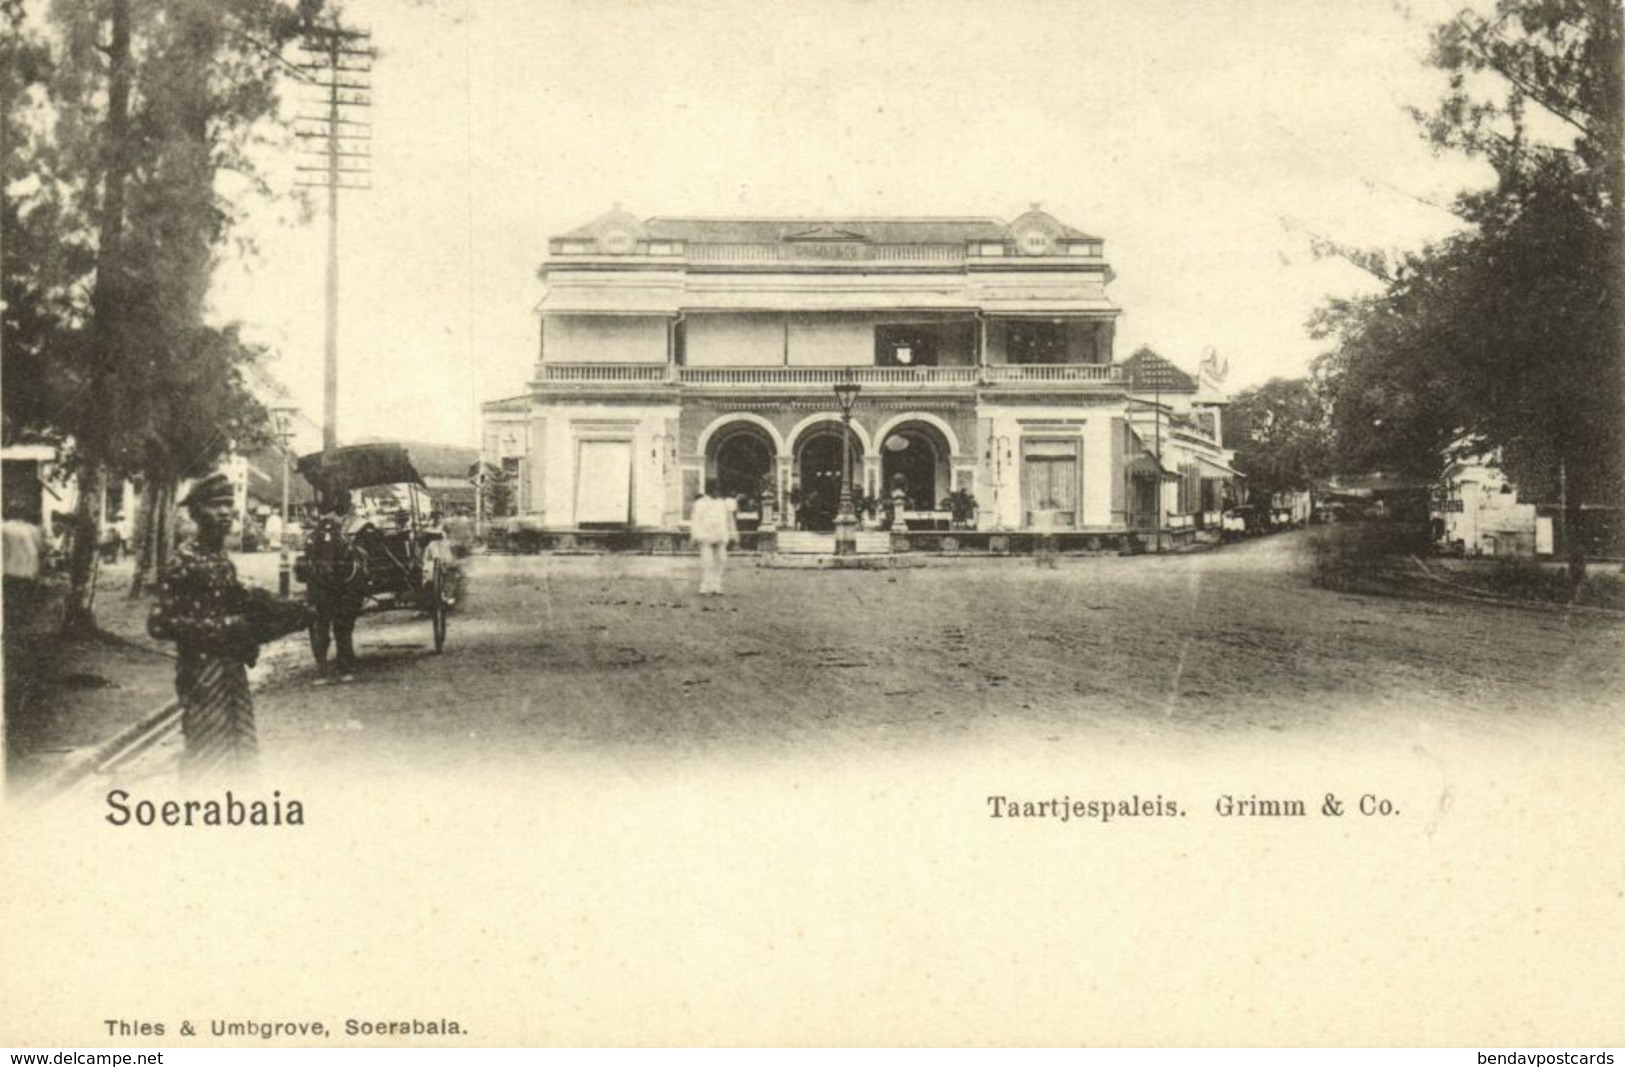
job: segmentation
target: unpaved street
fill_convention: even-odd
[[[364,665],[351,682],[322,680],[297,640],[270,651],[270,677],[258,700],[262,745],[272,761],[342,765],[371,760],[425,762],[450,770],[501,754],[523,756],[620,747],[679,755],[736,750],[767,755],[819,744],[887,749],[1010,734],[1056,739],[1075,733],[1221,737],[1366,729],[1387,717],[1501,736],[1536,721],[1602,726],[1621,707],[1624,624],[1612,619],[1501,606],[1349,595],[1311,588],[1303,574],[1303,536],[1294,533],[1213,552],[1171,557],[1064,559],[1048,570],[1026,559],[957,561],[886,570],[771,569],[736,557],[725,599],[699,598],[693,559],[636,557],[490,557],[470,561],[468,588],[443,655],[432,654],[428,620],[399,611],[362,619],[357,632]]]

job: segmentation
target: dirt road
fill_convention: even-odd
[[[1497,606],[1347,595],[1311,588],[1304,575],[1301,535],[1285,535],[1216,552],[1170,557],[1064,559],[1050,570],[1023,559],[963,561],[889,570],[785,570],[736,559],[725,599],[698,598],[694,560],[644,557],[491,557],[476,560],[444,655],[431,654],[428,620],[397,612],[362,620],[357,632],[364,666],[349,683],[322,680],[296,641],[270,652],[270,678],[258,702],[264,749],[294,763],[425,762],[450,769],[503,753],[519,756],[610,748],[645,749],[671,756],[733,750],[766,756],[822,744],[889,749],[1010,734],[1057,739],[1078,733],[1223,738],[1278,732],[1364,730],[1387,717],[1493,734],[1556,718],[1601,725],[1625,703],[1625,625],[1616,620]]]

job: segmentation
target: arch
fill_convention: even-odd
[[[799,451],[805,435],[820,423],[834,423],[837,431],[842,423],[841,415],[834,412],[822,412],[808,416],[797,423],[787,437],[793,447],[792,455]],[[854,441],[860,446],[864,455],[870,454],[872,450],[871,438],[855,418],[851,424]]]
[[[947,422],[938,416],[927,412],[902,412],[882,423],[874,438],[883,444],[891,433],[908,422],[921,422],[935,428],[942,436],[947,445],[950,459],[960,457],[962,452],[957,436]]]
[[[953,481],[953,457],[954,439],[939,419],[910,417],[905,415],[888,421],[885,434],[876,438],[880,442],[879,459],[881,493],[889,501],[896,501],[900,491],[906,510],[936,510],[941,500],[949,494]]]
[[[761,416],[746,412],[735,412],[718,416],[699,434],[695,451],[702,456],[706,455],[712,438],[717,433],[727,428],[729,424],[742,422],[751,424],[764,431],[772,442],[776,457],[786,455],[786,441],[770,421]]]
[[[775,484],[777,479],[778,455],[773,438],[756,424],[741,420],[721,428],[709,439],[704,457],[706,482],[714,479],[723,494],[754,505],[759,503],[765,484]]]
[[[841,420],[826,418],[808,423],[794,440],[791,479],[797,526],[805,530],[826,531],[833,529],[843,485],[843,460],[851,464],[844,468],[851,480],[849,484],[855,501],[864,491],[861,470],[866,450],[856,431],[848,438],[843,436]]]

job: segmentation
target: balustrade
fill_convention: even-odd
[[[990,365],[986,369],[989,382],[1115,382],[1124,380],[1121,367],[1109,364],[1037,364],[1033,365]]]
[[[1125,377],[1119,365],[1077,364],[894,367],[890,366],[688,366],[673,368],[661,364],[545,363],[541,365],[542,382],[605,385],[651,385],[668,381],[668,370],[674,370],[677,384],[697,386],[800,387],[829,387],[849,377],[860,384],[882,386],[973,386],[984,380],[990,384],[1043,383],[1056,385],[1121,383]]]
[[[666,364],[599,364],[543,363],[541,367],[543,381],[598,383],[657,383],[665,380]]]

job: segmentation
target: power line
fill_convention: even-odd
[[[328,190],[328,251],[326,281],[326,320],[324,364],[323,448],[337,447],[337,402],[338,210],[340,190],[364,191],[371,188],[371,124],[354,117],[371,107],[373,51],[370,31],[344,27],[335,18],[332,24],[310,28],[299,47],[305,58],[296,65],[306,73],[306,103],[325,108],[320,114],[296,114],[296,136],[313,147],[300,149],[303,157],[321,160],[316,164],[298,164],[298,185]]]

